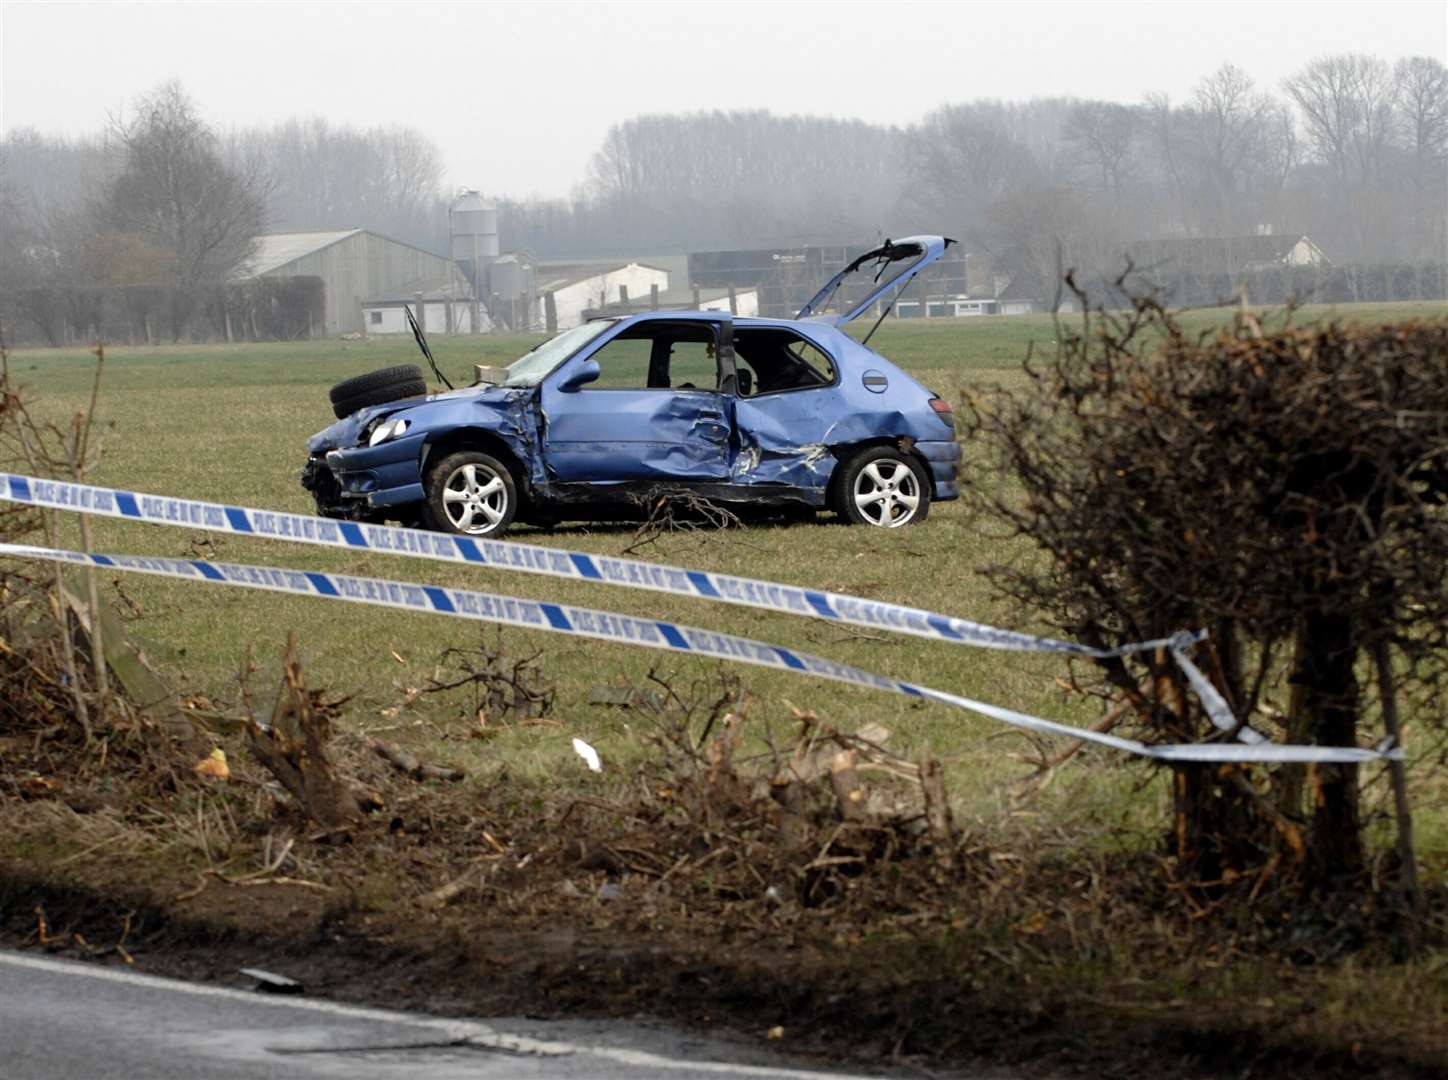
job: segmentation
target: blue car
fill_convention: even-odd
[[[302,480],[323,515],[361,521],[393,520],[471,536],[498,536],[516,520],[538,524],[636,515],[662,497],[687,493],[727,507],[803,511],[832,510],[849,522],[891,528],[924,521],[931,502],[956,499],[960,450],[949,404],[841,329],[846,323],[873,310],[877,328],[910,279],[954,243],[942,236],[920,236],[887,243],[863,255],[825,285],[794,319],[731,317],[728,312],[659,311],[591,321],[549,339],[508,367],[470,387],[430,395],[417,366],[384,369],[339,383],[331,392],[337,422],[311,438]]]

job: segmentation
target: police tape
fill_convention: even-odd
[[[1246,743],[1262,742],[1264,737],[1236,719],[1227,703],[1185,654],[1185,648],[1205,637],[1205,633],[1179,633],[1171,637],[1101,648],[1011,631],[917,608],[766,581],[623,558],[500,540],[468,537],[397,526],[362,523],[163,496],[14,474],[0,474],[0,500],[151,523],[322,546],[368,551],[642,589],[897,632],[963,645],[1015,651],[1056,653],[1088,659],[1107,659],[1150,650],[1167,649],[1198,695],[1212,724]]]
[[[1281,745],[1266,742],[1157,745],[1075,727],[886,676],[777,645],[661,620],[646,619],[612,612],[474,591],[334,573],[162,557],[87,553],[0,542],[0,555],[109,569],[435,614],[760,666],[940,703],[1036,732],[1079,739],[1158,761],[1197,762],[1275,762],[1362,763],[1403,756],[1400,748],[1383,746],[1374,749]]]

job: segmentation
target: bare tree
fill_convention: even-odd
[[[1323,217],[1341,245],[1357,253],[1380,257],[1391,254],[1400,231],[1392,225],[1393,200],[1389,178],[1395,125],[1394,84],[1386,61],[1360,53],[1320,57],[1286,80],[1285,87],[1303,119],[1307,139],[1325,173]]]
[[[222,161],[216,135],[205,125],[179,84],[171,81],[139,100],[134,119],[113,118],[110,131],[124,159],[119,174],[106,186],[96,210],[101,226],[109,231],[137,236],[167,257],[166,281],[174,290],[171,318],[172,336],[180,337],[203,286],[223,281],[248,259],[263,222],[263,183],[257,175],[237,172]]]
[[[1399,117],[1399,132],[1410,169],[1412,197],[1412,220],[1411,241],[1415,256],[1448,259],[1448,67],[1435,58],[1420,56],[1400,59],[1394,69],[1394,84]]]
[[[1063,138],[1090,174],[1089,186],[1095,186],[1119,202],[1137,165],[1136,145],[1141,133],[1142,121],[1138,110],[1116,103],[1097,101],[1087,101],[1075,105],[1069,114]]]

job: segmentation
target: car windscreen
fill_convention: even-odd
[[[588,322],[559,334],[543,343],[507,367],[508,376],[502,385],[506,387],[522,388],[535,386],[561,362],[614,325],[615,320],[601,319]]]

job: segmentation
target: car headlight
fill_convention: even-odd
[[[368,438],[368,447],[374,447],[384,442],[398,437],[405,433],[409,425],[407,420],[400,418],[386,421],[375,427]]]

